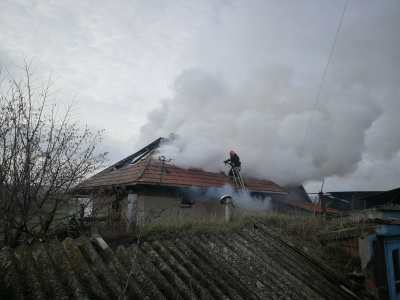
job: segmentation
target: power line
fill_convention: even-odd
[[[302,154],[306,139],[310,128],[317,104],[319,100],[321,92],[323,85],[332,56],[333,52],[337,39],[341,26],[347,6],[348,0],[346,0],[346,1],[341,18],[336,34],[331,50],[327,64],[325,70],[319,89],[317,96],[309,122],[301,147],[293,173],[291,179],[290,183],[291,181],[293,184],[293,179],[297,169],[301,155]]]

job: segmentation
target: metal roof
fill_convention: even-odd
[[[266,224],[258,222],[240,232],[222,236],[196,236],[147,243],[139,243],[112,249],[99,237],[91,238],[82,236],[76,240],[69,238],[61,242],[39,243],[32,246],[23,245],[15,249],[5,247],[0,250],[0,296],[5,299],[199,299],[363,299],[355,285],[320,262],[292,242],[286,240]]]

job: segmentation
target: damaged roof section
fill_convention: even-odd
[[[115,250],[108,247],[103,241],[99,243],[99,238],[91,239],[82,236],[75,240],[68,238],[62,242],[56,241],[47,244],[39,243],[32,246],[21,246],[16,249],[4,248],[0,251],[0,294],[7,299],[20,299],[24,298],[45,299],[187,299],[360,299],[363,291],[359,291],[351,284],[292,243],[287,241],[264,223],[258,222],[251,227],[226,236],[200,236],[148,243],[134,244],[128,247],[120,246]]]
[[[165,139],[161,138],[160,138],[145,147],[137,152],[118,162],[111,167],[113,169],[119,169],[130,164],[133,164],[140,160],[145,158],[148,154],[153,154],[155,149],[157,149],[160,145]]]
[[[136,185],[141,184],[179,186],[194,186],[206,188],[219,188],[228,185],[236,189],[236,185],[225,174],[208,172],[201,169],[183,169],[171,164],[166,161],[162,161],[153,157],[161,143],[167,140],[163,138],[160,138],[150,144],[134,154],[118,162],[112,166],[95,175],[80,185],[80,187],[89,188],[117,185]],[[257,192],[278,193],[287,193],[284,188],[269,180],[262,180],[246,177],[244,180],[246,189]]]

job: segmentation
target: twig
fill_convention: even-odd
[[[127,278],[125,286],[118,299],[120,300],[126,291],[127,288],[129,283],[129,280],[133,273],[134,268],[134,264],[137,257],[138,250],[141,234],[142,231],[140,231],[138,236],[138,240],[137,241],[135,254],[133,259],[129,274],[128,273],[128,278]]]

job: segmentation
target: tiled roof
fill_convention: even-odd
[[[117,169],[112,166],[93,176],[81,184],[82,187],[95,187],[106,186],[121,185],[132,184],[136,183],[146,169],[147,165],[151,159],[150,155],[144,159],[140,160],[134,164],[130,164]]]
[[[23,245],[15,249],[5,247],[0,250],[0,295],[2,299],[191,299],[357,299],[365,299],[365,292],[360,291],[343,277],[313,258],[300,247],[280,236],[265,224],[258,222],[251,227],[230,235],[206,237],[200,236],[132,245],[128,247],[120,246],[115,250],[108,247],[101,238],[89,238],[82,236],[76,240],[69,238],[61,242],[39,243],[32,246]]]
[[[226,184],[230,185],[235,189],[235,185],[226,174],[207,172],[200,169],[184,169],[177,167],[172,164],[168,163],[163,164],[161,161],[157,160],[152,157],[156,148],[154,148],[143,157],[132,163],[123,163],[131,160],[131,156],[108,168],[90,178],[81,185],[83,187],[94,187],[118,185],[155,184],[179,186],[194,186],[208,188],[222,187]],[[248,190],[258,192],[281,193],[287,193],[284,188],[271,181],[248,178],[244,178],[245,185]]]
[[[285,202],[293,206],[311,211],[321,213],[323,212],[321,206],[310,202],[303,201],[289,200],[285,201]],[[339,213],[339,211],[331,208],[326,207],[326,213],[331,213],[336,214],[334,213]]]

